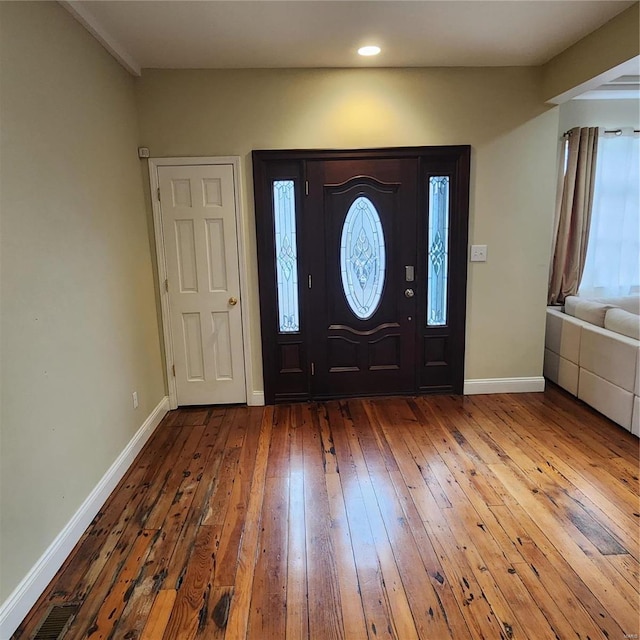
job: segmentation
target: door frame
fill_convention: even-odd
[[[435,145],[429,146],[372,148],[366,149],[306,149],[284,150],[252,150],[257,242],[262,356],[265,399],[268,404],[310,399],[308,378],[312,375],[306,353],[302,354],[300,367],[285,372],[299,377],[293,384],[296,388],[277,394],[274,370],[276,360],[275,341],[270,340],[275,326],[277,313],[273,297],[265,293],[273,290],[273,269],[264,269],[273,262],[273,224],[267,213],[269,198],[268,183],[271,178],[281,179],[279,170],[273,176],[269,168],[272,162],[284,167],[284,174],[298,181],[296,196],[301,205],[300,212],[306,207],[304,199],[308,194],[306,161],[392,159],[411,158],[417,160],[418,172],[427,171],[431,162],[447,158],[451,163],[450,171],[457,181],[454,204],[458,214],[452,222],[451,259],[457,266],[456,272],[449,284],[449,302],[454,304],[457,312],[451,323],[452,332],[459,339],[453,343],[452,359],[459,365],[450,385],[440,386],[421,384],[416,374],[416,388],[411,393],[464,393],[467,285],[467,253],[470,217],[471,161],[471,145]],[[424,202],[424,186],[418,186],[418,202]],[[308,339],[305,329],[300,332],[303,341]],[[307,311],[301,306],[302,314]]]
[[[247,245],[247,232],[241,190],[242,181],[241,160],[239,156],[222,156],[220,157],[181,157],[149,158],[148,163],[151,201],[153,216],[156,257],[156,265],[158,277],[158,288],[161,305],[165,368],[171,409],[176,409],[178,405],[176,382],[172,369],[174,358],[174,350],[169,309],[169,292],[164,284],[167,279],[167,269],[164,238],[162,228],[162,210],[159,198],[159,185],[158,168],[166,166],[203,166],[232,165],[234,180],[234,194],[236,213],[236,239],[238,250],[238,263],[240,287],[240,308],[242,319],[242,336],[245,377],[245,392],[247,405],[264,405],[264,394],[254,391],[253,384],[249,299]]]

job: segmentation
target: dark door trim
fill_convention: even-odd
[[[355,150],[259,150],[252,153],[256,220],[265,401],[269,404],[282,401],[311,399],[311,368],[306,347],[308,339],[307,320],[312,310],[308,308],[305,292],[306,276],[298,279],[298,292],[300,303],[300,331],[293,333],[278,333],[277,291],[275,278],[276,262],[274,247],[274,212],[271,191],[272,180],[293,180],[295,185],[296,223],[301,238],[310,230],[305,215],[310,208],[305,201],[306,163],[313,160],[415,159],[418,175],[418,207],[426,207],[428,195],[427,183],[429,175],[449,175],[452,182],[450,206],[450,280],[448,290],[449,323],[447,328],[419,326],[416,322],[416,347],[421,352],[416,371],[415,393],[451,392],[461,394],[463,390],[464,369],[467,260],[470,159],[471,148],[467,145],[434,147],[411,147]],[[426,237],[424,230],[416,228],[418,259],[416,267],[416,281],[426,281]],[[297,254],[300,274],[309,273],[304,249],[299,247]],[[426,310],[426,290],[418,288],[418,307]],[[449,339],[442,338],[446,331]]]

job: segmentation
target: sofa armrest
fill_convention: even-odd
[[[579,364],[579,354],[580,348],[581,330],[587,323],[567,315],[564,313],[553,308],[547,308],[546,321],[545,346],[548,350],[575,364]]]
[[[579,370],[578,365],[564,358],[548,349],[545,349],[543,373],[545,377],[575,396],[578,396],[578,390]]]

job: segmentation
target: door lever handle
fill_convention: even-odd
[[[414,297],[415,293],[413,289],[409,288],[407,288],[404,293],[405,297],[410,298]]]

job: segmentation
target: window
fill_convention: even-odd
[[[428,250],[427,263],[427,326],[442,326],[447,324],[448,265],[449,219],[449,176],[431,176],[429,180]]]
[[[376,311],[381,299],[385,276],[385,244],[383,231],[379,215],[374,204],[366,197],[360,196],[353,202],[348,211],[342,228],[340,251],[341,272],[343,289],[350,308],[357,317],[363,320],[370,318]]]
[[[607,297],[637,294],[640,290],[640,141],[639,134],[621,135],[601,133],[598,144],[592,213],[584,272],[578,294],[587,297]]]
[[[299,332],[299,321],[298,278],[295,188],[293,180],[279,180],[273,182],[273,190],[276,268],[278,304],[279,331],[283,333]]]

